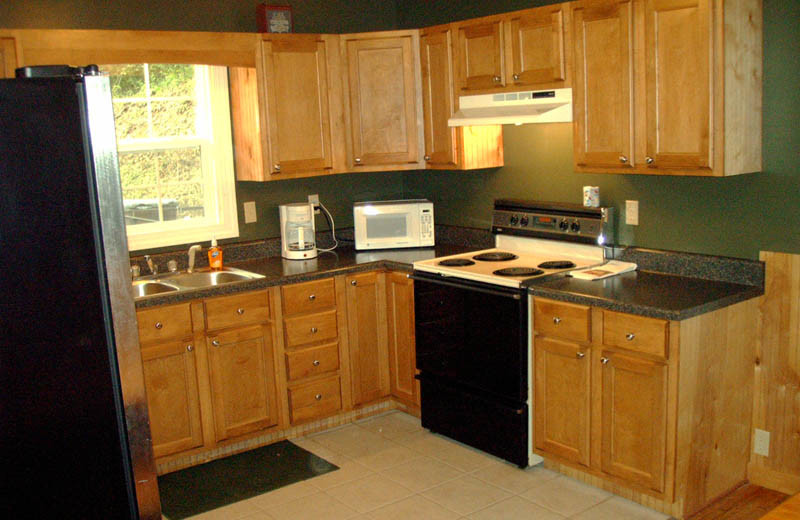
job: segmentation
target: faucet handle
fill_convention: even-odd
[[[137,264],[133,264],[130,269],[131,275],[134,279],[139,277],[140,275],[140,266]]]
[[[169,260],[167,264],[168,270],[171,272],[176,272],[178,269],[176,260]]]

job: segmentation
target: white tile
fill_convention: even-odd
[[[373,475],[328,489],[326,493],[359,512],[364,513],[405,498],[412,494],[411,490],[380,475]]]
[[[442,483],[462,476],[464,473],[458,469],[434,458],[422,456],[390,468],[382,472],[382,475],[416,492],[422,491]]]
[[[243,516],[241,520],[276,520],[272,516],[265,512],[258,512],[260,513],[255,513],[244,517]]]
[[[380,434],[387,437],[392,438],[419,431],[423,431],[419,419],[407,414],[400,412],[390,412],[390,413],[366,419],[357,423],[357,425],[374,433]]]
[[[436,458],[463,471],[471,471],[485,467],[499,460],[483,452],[458,444],[454,444],[444,448],[430,455]]]
[[[354,457],[365,455],[372,451],[378,451],[388,444],[393,444],[389,440],[379,435],[354,425],[350,425],[343,428],[337,429],[312,436],[311,439],[319,444],[345,456]]]
[[[446,508],[463,515],[469,514],[512,496],[508,492],[470,476],[464,476],[432,488],[422,493],[427,498]]]
[[[375,471],[379,471],[387,469],[402,463],[422,456],[421,454],[403,446],[394,443],[391,445],[384,445],[375,450],[367,450],[366,454],[354,458],[355,461]]]
[[[372,470],[354,461],[347,461],[341,464],[337,464],[340,469],[310,479],[311,484],[323,490],[348,482],[359,479],[374,473]]]
[[[455,442],[442,436],[432,434],[425,430],[421,431],[394,437],[393,441],[407,447],[424,455],[433,456],[443,450],[459,445]]]
[[[443,507],[419,495],[415,495],[400,501],[380,508],[366,515],[371,520],[456,520],[460,515]]]
[[[566,517],[560,515],[519,497],[513,497],[476,512],[467,517],[471,520],[503,520],[514,519],[537,520],[562,520]],[[625,517],[618,517],[617,520],[621,520]]]
[[[252,514],[263,512],[260,508],[247,500],[236,502],[201,514],[190,517],[191,520],[237,520]]]
[[[611,494],[605,491],[564,476],[560,476],[533,488],[521,495],[523,497],[554,512],[567,516],[571,516],[590,508],[609,498]]]
[[[358,512],[330,496],[321,492],[273,508],[269,513],[276,520],[346,520],[358,516]]]
[[[669,515],[664,514],[627,500],[620,497],[613,497],[573,517],[577,520],[615,520],[619,519],[634,520],[666,520],[670,518]]]
[[[286,486],[277,489],[249,499],[246,501],[253,504],[261,510],[268,511],[273,507],[313,494],[317,493],[321,490],[310,482],[314,479],[310,479]]]
[[[475,471],[471,474],[479,479],[507,490],[515,494],[520,494],[536,486],[560,476],[559,474],[539,466],[534,467],[523,470],[512,464],[504,462],[496,462]]]

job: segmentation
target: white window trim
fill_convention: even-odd
[[[199,121],[198,125],[210,126],[214,153],[206,153],[206,147],[202,148],[203,171],[212,177],[206,181],[206,186],[216,186],[216,190],[207,189],[205,205],[207,210],[206,218],[187,222],[182,220],[132,226],[126,226],[129,251],[135,251],[207,241],[214,237],[218,239],[234,238],[239,236],[239,231],[235,192],[235,175],[234,171],[227,69],[215,66],[197,70],[208,70],[208,80],[210,88],[204,91],[209,92],[214,122],[213,126],[209,121]],[[195,138],[184,138],[183,143],[191,145]]]

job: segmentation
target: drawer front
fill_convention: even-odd
[[[289,285],[281,287],[284,310],[284,314],[288,315],[301,313],[314,312],[335,306],[336,302],[335,298],[334,279],[330,278],[298,284]]]
[[[338,335],[337,328],[336,309],[311,315],[306,315],[289,318],[284,319],[287,346],[291,348],[308,343],[335,339]]]
[[[292,381],[337,370],[339,367],[339,362],[338,343],[332,343],[316,347],[308,348],[296,351],[286,352],[286,360],[288,379]]]
[[[293,423],[331,414],[341,409],[341,394],[340,381],[338,375],[294,388],[288,389],[291,412],[291,419]]]
[[[231,296],[211,299],[205,302],[208,329],[211,330],[263,322],[269,319],[269,306],[267,292],[262,292],[239,294]]]
[[[603,311],[603,344],[666,358],[668,354],[668,321],[610,311]]]
[[[546,335],[575,341],[588,342],[591,338],[591,330],[590,307],[587,306],[536,298],[534,302],[534,327],[537,332]]]
[[[192,326],[190,304],[185,304],[141,310],[137,312],[137,316],[139,339],[142,343],[180,338],[192,334]]]

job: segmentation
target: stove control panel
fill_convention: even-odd
[[[550,238],[602,244],[608,242],[613,228],[613,208],[586,208],[570,205],[562,207],[523,207],[519,205],[501,205],[496,203],[493,214],[492,231],[496,233]]]

